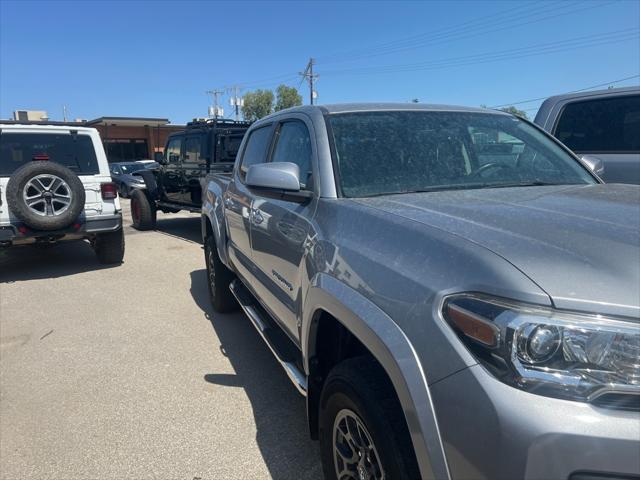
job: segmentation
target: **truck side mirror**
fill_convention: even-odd
[[[605,169],[603,161],[599,158],[591,155],[584,155],[580,157],[581,159],[593,173],[600,177],[603,175]]]
[[[158,163],[162,165],[166,164],[165,159],[164,161],[164,156],[162,152],[155,152],[154,155],[154,160]]]
[[[267,189],[294,192],[300,191],[299,174],[299,169],[298,165],[288,162],[272,162],[270,163],[263,163],[250,166],[247,172],[245,182],[248,186]]]

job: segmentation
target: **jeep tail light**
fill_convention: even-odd
[[[117,187],[115,183],[111,182],[107,183],[102,183],[101,186],[101,191],[102,199],[105,200],[109,200],[117,198]]]

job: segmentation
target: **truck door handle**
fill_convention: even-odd
[[[257,224],[261,224],[264,220],[263,216],[261,214],[260,210],[255,209],[253,215],[253,223]]]

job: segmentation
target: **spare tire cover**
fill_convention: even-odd
[[[83,210],[85,202],[85,189],[81,181],[75,173],[63,165],[50,161],[32,161],[15,171],[8,181],[6,194],[9,211],[28,226],[36,230],[57,230],[65,228],[74,222]]]

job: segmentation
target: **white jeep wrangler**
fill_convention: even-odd
[[[48,244],[69,240],[89,240],[95,251],[100,262],[106,264],[121,263],[124,255],[124,241],[121,210],[116,187],[110,176],[107,159],[97,130],[91,128],[34,124],[0,124],[0,248],[32,244]]]

